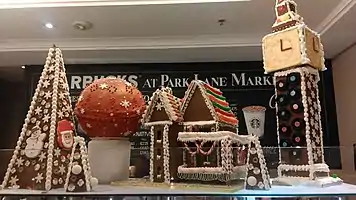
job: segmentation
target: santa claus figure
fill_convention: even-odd
[[[57,139],[58,145],[63,149],[69,150],[72,148],[74,141],[74,124],[67,120],[62,120],[58,122],[57,131],[58,138]]]
[[[41,132],[41,129],[37,126],[36,126],[31,129],[31,136],[26,140],[25,155],[29,158],[34,158],[38,156],[41,152],[43,148],[44,144],[44,139],[46,138],[46,134]]]

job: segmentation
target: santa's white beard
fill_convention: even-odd
[[[73,140],[71,139],[62,139],[62,141],[64,148],[71,148],[73,144]]]

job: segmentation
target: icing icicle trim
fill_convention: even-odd
[[[189,168],[183,165],[178,167],[178,173],[183,173],[188,174],[199,173],[216,174],[226,173],[224,169],[221,167],[199,167]],[[242,166],[236,166],[232,167],[232,171],[233,173],[244,172],[246,171],[246,166],[244,165]]]
[[[251,141],[255,139],[255,137],[254,136],[246,135],[238,135],[235,133],[228,131],[218,131],[216,132],[180,132],[179,131],[177,140],[184,142],[194,142],[198,140],[207,142],[210,141],[220,141],[229,138],[234,142],[238,142],[242,144],[247,144]]]
[[[181,123],[185,126],[208,126],[217,124],[217,122],[215,121],[195,121],[191,122],[183,122]]]
[[[50,161],[54,158],[53,157],[54,145],[56,129],[57,128],[55,124],[56,124],[57,116],[58,91],[59,79],[59,67],[55,67],[54,78],[53,88],[52,103],[51,102],[52,110],[50,122],[51,120],[51,122],[49,134],[49,143],[47,155],[47,166],[46,175],[45,188],[47,191],[51,189],[52,185],[52,166],[53,162]],[[60,52],[56,51],[55,60],[55,65],[60,65],[60,56],[61,56]]]
[[[169,163],[170,158],[169,135],[169,125],[165,125],[164,127],[163,136],[163,152],[164,160],[163,158],[164,178],[164,182],[166,183],[170,183],[170,161]]]
[[[171,121],[156,121],[152,122],[144,123],[145,126],[149,126],[164,125],[168,125],[166,124],[171,125],[174,123]]]
[[[150,164],[149,168],[150,166],[149,177],[150,181],[153,182],[154,180],[154,142],[155,144],[154,135],[154,126],[151,126],[150,131]]]

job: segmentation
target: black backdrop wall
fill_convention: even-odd
[[[96,79],[104,77],[113,76],[125,79],[138,87],[144,95],[146,102],[157,87],[162,85],[171,87],[175,95],[182,98],[187,86],[191,80],[196,79],[204,80],[213,86],[221,89],[224,93],[240,121],[239,126],[239,132],[242,134],[247,133],[246,127],[242,111],[242,108],[252,105],[260,105],[267,108],[266,113],[265,134],[261,141],[263,146],[277,146],[276,121],[274,103],[274,93],[273,80],[271,76],[264,73],[261,62],[228,62],[224,63],[188,63],[166,64],[109,64],[99,65],[66,65],[67,76],[69,83],[72,100],[75,103],[82,89]],[[339,146],[339,144],[332,77],[332,69],[331,62],[327,60],[326,64],[329,70],[321,73],[320,90],[320,94],[322,106],[322,112],[324,136],[324,147]],[[147,133],[144,129],[133,137],[132,142],[133,149],[132,156],[147,155],[149,147]],[[31,66],[26,68],[27,82],[30,87],[29,101],[37,84],[43,66]],[[336,148],[332,150],[326,150],[326,159],[331,168],[341,168],[339,151]],[[271,150],[268,154],[277,156],[276,151]],[[277,160],[277,157],[269,159]]]

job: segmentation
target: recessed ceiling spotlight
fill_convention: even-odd
[[[23,69],[25,69],[27,67],[24,65],[20,67]]]
[[[85,21],[77,21],[73,23],[73,26],[75,29],[83,31],[88,30],[92,28],[92,23]]]
[[[220,26],[224,25],[226,21],[226,19],[219,19],[218,22]]]
[[[46,23],[45,26],[46,28],[50,29],[54,28],[54,25],[50,23]]]

